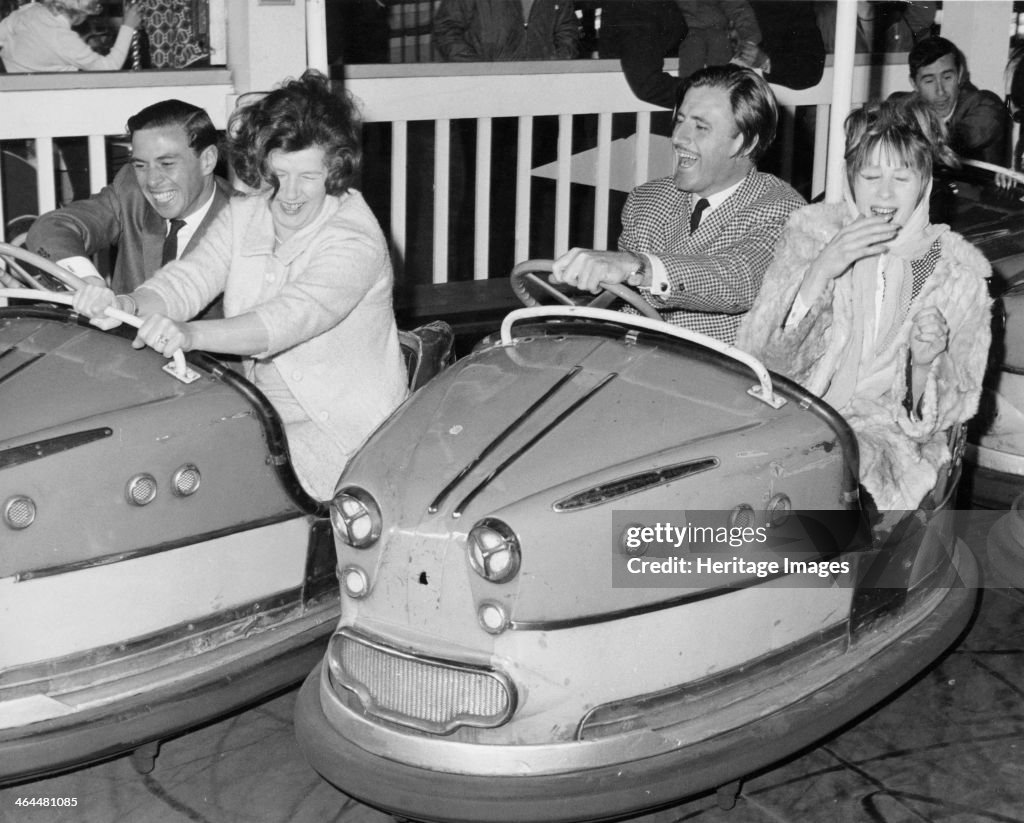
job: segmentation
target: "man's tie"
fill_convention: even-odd
[[[704,198],[700,198],[695,204],[690,217],[690,233],[693,234],[699,226],[702,214],[706,208],[710,205],[708,200]]]
[[[163,244],[161,266],[165,265],[177,258],[177,236],[179,232],[185,225],[185,221],[181,219],[172,219],[169,221],[170,227]]]

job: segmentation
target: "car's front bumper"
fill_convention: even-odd
[[[349,711],[334,697],[322,666],[311,674],[302,687],[296,709],[296,734],[308,760],[325,778],[351,796],[401,817],[447,823],[552,823],[615,818],[627,813],[669,805],[683,798],[724,785],[767,766],[823,737],[873,706],[909,680],[949,647],[969,622],[976,598],[977,567],[968,549],[961,543],[955,557],[961,585],[933,593],[915,610],[890,625],[880,625],[848,652],[815,668],[816,686],[794,683],[788,693],[783,685],[768,702],[763,694],[743,705],[718,706],[709,698],[708,712],[734,712],[742,719],[727,730],[687,742],[685,727],[632,732],[608,739],[535,746],[508,746],[465,743],[406,731],[374,722],[370,716]]]
[[[0,785],[21,782],[134,751],[144,745],[196,727],[242,707],[264,699],[299,682],[321,659],[337,618],[336,601],[327,601],[322,608],[312,611],[292,625],[198,655],[190,660],[167,666],[171,671],[162,673],[156,688],[139,682],[131,693],[128,684],[123,684],[123,696],[106,701],[94,708],[84,708],[39,722],[0,728]]]

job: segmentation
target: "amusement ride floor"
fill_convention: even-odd
[[[1024,823],[1024,589],[989,585],[983,590],[980,608],[969,634],[947,655],[910,686],[861,721],[802,755],[745,782],[734,809],[721,810],[712,794],[643,821],[717,823]],[[292,713],[296,692],[291,691],[236,716],[165,743],[151,775],[138,775],[126,757],[60,776],[0,790],[0,823],[390,823],[391,818],[343,796],[318,777],[303,759],[292,733]],[[962,512],[960,529],[985,568],[988,530],[1004,512]],[[77,807],[61,809],[17,806],[18,797],[77,798]]]

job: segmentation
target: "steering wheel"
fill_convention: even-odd
[[[0,257],[7,266],[8,271],[25,286],[42,291],[52,291],[50,285],[42,282],[31,274],[15,261],[19,260],[34,266],[56,281],[62,288],[76,291],[86,285],[84,281],[52,261],[18,246],[6,243],[0,243]]]
[[[553,286],[548,280],[537,276],[535,273],[551,273],[553,269],[553,260],[526,260],[515,266],[510,275],[510,282],[513,290],[527,308],[542,305],[528,289],[527,283],[534,284],[558,302],[570,306],[579,305],[571,297]],[[662,320],[660,313],[653,307],[635,290],[623,284],[601,283],[603,292],[591,300],[586,305],[593,308],[605,308],[617,298],[622,300],[638,311],[642,315],[655,320]]]

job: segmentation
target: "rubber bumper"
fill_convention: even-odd
[[[725,734],[645,759],[567,773],[490,776],[432,771],[400,762],[401,751],[391,751],[389,758],[360,748],[331,726],[320,704],[321,667],[310,674],[300,690],[295,714],[296,735],[307,760],[324,778],[350,796],[396,816],[435,823],[570,823],[607,820],[675,804],[688,797],[712,790],[764,768],[812,744],[869,710],[923,670],[955,641],[969,623],[977,597],[978,571],[972,554],[961,544],[959,572],[963,587],[952,588],[927,617],[863,663],[821,689],[771,715],[758,718]]]
[[[248,655],[229,665],[204,669],[193,677],[180,679],[174,685],[148,691],[100,710],[81,712],[26,727],[0,730],[0,786],[82,766],[129,752],[147,743],[181,733],[266,698],[298,683],[323,656],[334,622],[330,622],[297,638],[290,648],[269,647],[258,654]]]

